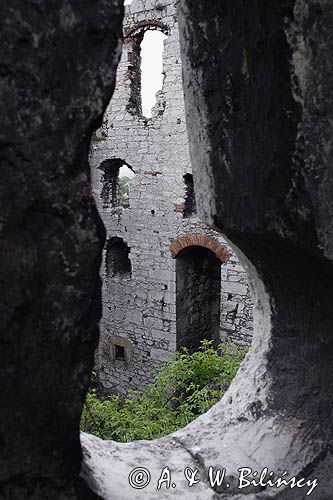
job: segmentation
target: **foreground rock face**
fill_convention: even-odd
[[[333,98],[332,46],[333,2],[308,0],[269,2],[228,0],[221,2],[181,0],[179,4],[180,33],[183,52],[185,93],[192,163],[198,186],[198,204],[202,217],[222,230],[234,245],[249,273],[256,299],[254,340],[252,348],[230,388],[220,403],[186,428],[160,441],[118,445],[83,436],[84,445],[89,451],[85,463],[85,475],[96,479],[96,489],[106,498],[173,498],[294,499],[312,498],[318,500],[331,498],[333,489],[331,448],[332,444],[332,411],[333,309],[331,304],[332,290],[333,227],[332,138]],[[260,472],[266,467],[278,477],[286,470],[289,477],[305,478],[296,486],[239,488],[239,470],[242,466]],[[144,490],[132,489],[125,479],[132,469],[141,466],[151,470],[151,482]],[[207,479],[208,467],[226,468],[227,479],[220,487],[212,486]],[[165,465],[170,467],[176,487],[156,491],[157,482]],[[190,489],[182,471],[187,466],[198,469],[201,482]]]
[[[98,336],[97,321],[100,315],[100,284],[98,272],[104,235],[89,189],[89,172],[87,158],[91,133],[100,124],[104,110],[113,90],[116,65],[120,54],[122,7],[120,0],[99,0],[95,2],[64,0],[26,2],[22,1],[3,2],[0,8],[0,41],[2,58],[0,88],[1,123],[0,127],[1,163],[0,309],[1,313],[0,340],[0,498],[67,499],[92,498],[77,478],[80,468],[79,419]]]
[[[261,333],[257,327],[256,359],[250,353],[247,370],[251,385],[247,400],[239,399],[237,412],[250,420],[262,420],[262,426],[271,432],[267,421],[273,416],[275,429],[288,440],[292,437],[293,449],[279,450],[273,461],[302,475],[324,474],[331,462],[330,449],[332,441],[331,398],[333,348],[332,269],[333,246],[332,233],[333,187],[331,175],[332,165],[332,122],[333,110],[332,85],[333,7],[331,2],[301,1],[276,2],[274,6],[253,1],[245,9],[242,2],[224,2],[221,6],[187,0],[181,3],[183,46],[186,56],[185,81],[192,153],[195,171],[202,180],[202,195],[212,185],[210,204],[202,205],[206,218],[217,225],[239,247],[255,268],[249,272],[253,279],[260,280],[263,291],[258,296],[257,319],[261,326]],[[257,436],[261,457],[266,461],[268,451]],[[325,487],[331,491],[323,479],[323,491],[315,498],[324,498]],[[244,437],[242,448],[249,449],[248,437]],[[210,44],[217,49],[206,54]],[[258,460],[258,453],[251,452],[252,458]],[[291,458],[298,449],[297,460]]]

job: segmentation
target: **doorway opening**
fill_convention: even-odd
[[[221,277],[221,260],[210,250],[206,248],[198,246],[190,246],[178,254],[176,260],[176,314],[177,318],[176,325],[176,349],[179,350],[185,346],[191,352],[195,351],[201,346],[201,341],[205,339],[212,340],[217,344],[219,339],[220,317]]]

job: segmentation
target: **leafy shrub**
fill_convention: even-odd
[[[165,364],[157,376],[155,382],[149,385],[142,391],[130,391],[125,399],[115,395],[109,397],[103,401],[99,400],[94,388],[90,389],[87,395],[81,419],[81,430],[91,433],[101,438],[124,442],[140,439],[152,439],[161,437],[185,426],[199,415],[205,412],[221,398],[237,371],[246,351],[234,348],[221,344],[217,349],[213,348],[211,341],[204,340],[199,350],[191,354],[185,349],[175,355],[174,359]]]

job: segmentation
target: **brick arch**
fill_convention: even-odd
[[[137,23],[133,26],[128,26],[124,28],[124,34],[125,38],[130,38],[137,35],[143,35],[145,31],[150,30],[157,30],[162,32],[166,35],[169,35],[169,31],[170,31],[168,26],[162,22],[158,20],[145,20]]]
[[[172,258],[176,258],[180,252],[186,248],[193,246],[199,246],[204,247],[212,251],[221,261],[223,263],[227,262],[230,256],[230,253],[225,246],[224,246],[215,239],[209,236],[201,234],[189,234],[175,239],[174,238],[170,246]]]

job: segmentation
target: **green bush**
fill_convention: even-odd
[[[87,395],[81,419],[81,430],[91,433],[101,438],[124,442],[140,439],[152,439],[161,437],[185,426],[199,415],[205,412],[221,398],[237,371],[246,351],[234,348],[221,344],[217,349],[213,348],[211,341],[204,340],[199,350],[191,355],[185,348],[177,354],[174,359],[165,364],[157,376],[155,382],[149,385],[142,391],[130,391],[125,399],[114,395],[102,401],[98,399],[95,389],[90,389]]]

